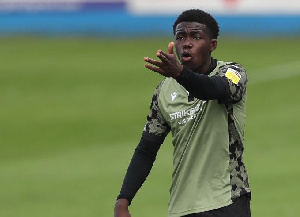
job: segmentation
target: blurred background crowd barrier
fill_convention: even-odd
[[[99,35],[105,37],[109,37],[113,36],[120,37],[162,35],[170,36],[172,33],[172,25],[177,15],[186,9],[193,8],[199,8],[209,12],[216,17],[220,25],[222,34],[249,36],[282,36],[300,34],[300,1],[296,0],[190,0],[183,1],[177,0],[153,0],[149,1],[139,0],[40,0],[0,0],[0,32],[2,35],[9,34],[26,34],[30,33],[41,34],[70,35],[74,34],[81,35]]]
[[[300,173],[299,161],[300,145],[300,102],[299,97],[300,69],[300,0],[105,0],[0,0],[0,97],[1,101],[0,118],[0,217],[102,217],[113,216],[113,207],[121,186],[126,170],[143,129],[153,92],[164,77],[145,69],[143,56],[155,57],[156,49],[166,49],[169,42],[173,39],[172,26],[177,16],[185,9],[200,8],[212,14],[220,24],[220,37],[218,48],[212,56],[216,59],[241,63],[247,70],[249,79],[246,129],[245,134],[245,162],[249,171],[250,185],[253,193],[252,210],[253,216],[274,217],[299,217]],[[169,197],[168,189],[171,183],[173,146],[169,135],[161,149],[150,176],[131,207],[132,216],[154,217],[166,216]]]

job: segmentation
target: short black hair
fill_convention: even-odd
[[[183,22],[197,22],[203,24],[205,24],[207,28],[209,31],[211,38],[216,39],[219,35],[219,26],[216,20],[208,13],[202,10],[198,9],[191,9],[183,12],[178,16],[174,24],[173,25],[173,34],[175,35],[176,26],[180,23]]]

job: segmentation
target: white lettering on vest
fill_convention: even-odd
[[[197,104],[196,106],[189,109],[176,112],[169,114],[171,121],[173,121],[177,119],[182,119],[177,123],[180,125],[186,124],[187,122],[196,118],[197,114],[199,111],[201,112],[203,108],[203,106],[206,102],[207,101],[202,101],[202,102]]]

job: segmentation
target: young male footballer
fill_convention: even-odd
[[[211,54],[217,47],[217,38],[219,34],[218,22],[209,14],[201,10],[193,9],[185,11],[179,15],[173,26],[175,41],[168,44],[168,54],[159,49],[156,54],[159,60],[145,57],[145,67],[166,77],[157,87],[152,99],[150,109],[140,141],[135,151],[128,169],[119,195],[115,204],[114,217],[131,217],[128,207],[135,195],[146,179],[156,158],[157,153],[167,134],[171,132],[174,149],[173,156],[173,171],[168,213],[168,217],[250,217],[250,191],[247,171],[242,160],[246,104],[246,95],[247,77],[245,69],[239,64],[234,62],[226,62],[212,58]],[[176,55],[172,52],[175,45]]]

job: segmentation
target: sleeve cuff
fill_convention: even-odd
[[[183,68],[183,69],[179,76],[175,79],[180,83],[180,81],[181,81],[189,77],[191,74],[192,73],[188,68],[184,67]]]
[[[132,201],[132,198],[128,197],[129,196],[121,195],[121,194],[117,197],[117,201],[119,199],[127,199],[129,204],[128,206],[130,206]]]

